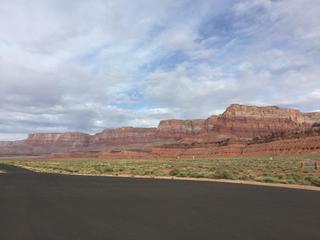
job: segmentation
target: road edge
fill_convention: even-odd
[[[303,190],[314,191],[320,191],[320,187],[307,185],[290,184],[276,183],[269,183],[253,181],[239,180],[221,179],[199,178],[182,177],[168,176],[152,176],[134,175],[130,175],[120,174],[116,175],[104,174],[93,174],[77,173],[59,172],[61,173],[55,172],[51,172],[42,171],[36,168],[22,166],[18,166],[23,168],[40,173],[55,174],[67,175],[76,176],[89,176],[98,177],[96,176],[105,177],[117,177],[122,178],[145,179],[168,180],[184,181],[203,182],[213,182],[217,183],[236,184],[245,185],[260,186],[291,189]]]

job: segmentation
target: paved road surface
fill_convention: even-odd
[[[8,174],[0,174],[0,240],[40,240],[61,239],[72,240],[93,240],[97,239],[110,240],[114,239],[125,240],[184,240],[189,239],[196,240],[209,239],[226,240],[230,239],[253,240],[297,239],[302,240],[320,240],[320,193],[308,191],[216,183],[122,178],[53,175],[45,174],[37,174],[18,168],[0,165],[0,169],[6,169]]]

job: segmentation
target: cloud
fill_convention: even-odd
[[[317,89],[320,89],[319,74],[320,34],[319,5],[311,0],[244,0],[205,0],[193,1],[185,0],[169,1],[126,0],[108,1],[99,0],[85,1],[59,0],[55,1],[25,0],[2,0],[0,7],[0,139],[20,138],[29,132],[42,131],[83,131],[93,133],[105,127],[132,126],[156,126],[159,120],[167,118],[198,118],[221,112],[229,104],[234,102],[256,104],[278,104],[285,106],[299,107],[306,111],[320,109],[317,99]]]

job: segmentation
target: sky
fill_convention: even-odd
[[[184,119],[203,118],[223,112],[226,107],[233,103],[261,105],[274,105],[297,108],[303,111],[320,111],[320,0],[164,0],[158,1],[138,0],[0,0],[0,140],[23,139],[30,132],[53,132],[76,131],[95,133],[103,129],[123,126],[146,127],[155,127],[161,119],[180,118]]]

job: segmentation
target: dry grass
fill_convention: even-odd
[[[320,171],[315,169],[301,169],[299,161],[303,159],[320,160],[320,156],[280,156],[271,158],[267,157],[233,158],[217,158],[197,160],[185,159],[170,160],[166,159],[159,160],[112,160],[90,159],[26,159],[22,158],[8,159],[0,159],[0,162],[4,162],[42,172],[70,174],[108,175],[147,176],[167,176],[197,178],[222,179],[241,180],[273,183],[296,184],[320,186]]]

